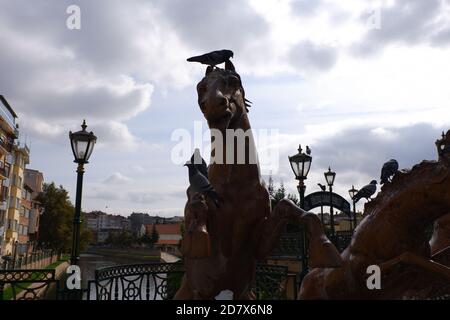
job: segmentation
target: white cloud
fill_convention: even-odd
[[[114,172],[114,173],[105,179],[103,183],[108,184],[123,184],[131,182],[132,180],[128,177],[119,172]]]
[[[434,128],[450,126],[449,95],[450,70],[448,66],[449,2],[437,0],[385,1],[381,13],[381,30],[366,30],[365,21],[374,3],[357,0],[336,1],[328,0],[241,0],[220,5],[198,0],[155,1],[133,0],[125,2],[117,0],[77,1],[82,11],[82,30],[72,31],[65,29],[66,7],[73,2],[42,0],[32,6],[25,0],[1,1],[0,40],[4,44],[0,58],[0,88],[18,114],[21,131],[33,142],[32,165],[42,169],[48,178],[67,185],[73,194],[75,184],[67,133],[78,129],[83,117],[98,137],[98,142],[87,171],[85,181],[86,207],[91,209],[109,207],[122,213],[128,210],[182,210],[188,182],[185,169],[170,163],[170,132],[180,126],[192,130],[192,122],[202,117],[197,106],[195,84],[203,76],[204,66],[188,63],[184,60],[191,55],[228,47],[235,51],[234,63],[242,76],[248,98],[254,102],[249,116],[254,129],[278,129],[280,133],[280,170],[277,174],[294,193],[295,187],[286,157],[295,151],[299,143],[311,145],[314,157],[313,170],[308,180],[308,189],[323,179],[322,170],[330,164],[338,171],[337,189],[346,193],[347,184],[363,185],[377,172],[381,158],[371,159],[369,153],[387,157],[406,141],[421,140],[423,135],[432,137]],[[402,146],[399,150],[402,162],[409,163],[430,154],[429,149]],[[366,150],[368,143],[375,149],[370,152]]]

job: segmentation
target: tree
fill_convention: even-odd
[[[155,225],[154,223],[150,237],[151,241],[151,245],[153,246],[154,245],[158,242],[159,238],[159,235],[157,230],[156,229]]]
[[[271,205],[273,210],[278,203],[278,202],[285,198],[287,198],[293,202],[297,205],[299,205],[299,200],[297,196],[293,194],[287,194],[286,196],[286,190],[282,181],[281,180],[280,185],[275,191],[272,179],[270,176],[269,182],[269,186],[272,185],[272,190]],[[286,230],[288,232],[298,232],[299,228],[297,224],[290,222],[287,223]],[[269,188],[269,192],[270,194],[270,190]]]
[[[144,233],[140,239],[139,238],[140,243],[147,245],[151,245],[152,244],[150,236],[146,233]]]
[[[55,250],[65,252],[69,252],[72,244],[72,238],[74,207],[69,199],[68,192],[62,186],[56,187],[53,181],[51,184],[44,184],[43,191],[37,196],[36,200],[40,203],[44,210],[43,214],[40,218],[39,229],[39,237],[38,242],[41,246],[44,242],[49,247]],[[89,242],[91,234],[86,228],[83,222],[80,232],[80,251],[84,250]],[[84,216],[82,212],[82,221]]]
[[[269,195],[272,199],[274,196],[274,185],[272,176],[270,174],[269,178],[268,189]]]

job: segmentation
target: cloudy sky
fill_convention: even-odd
[[[201,124],[207,133],[207,127],[198,107],[195,86],[204,73],[204,66],[186,63],[186,57],[226,47],[234,51],[234,63],[243,80],[247,97],[254,102],[249,114],[253,130],[279,130],[279,142],[261,148],[279,147],[279,167],[272,170],[275,181],[283,181],[292,194],[296,185],[286,156],[296,153],[299,143],[312,147],[313,165],[307,181],[307,192],[318,191],[317,183],[324,181],[323,173],[329,166],[337,172],[336,191],[347,197],[347,191],[353,183],[357,188],[378,177],[381,165],[390,158],[397,158],[401,168],[408,168],[424,159],[436,159],[434,142],[442,130],[450,128],[450,0],[341,1],[315,0],[238,0],[232,1],[168,0],[27,0],[0,0],[0,90],[18,114],[22,140],[31,145],[31,168],[43,171],[46,181],[61,184],[74,196],[76,177],[68,136],[68,130],[77,130],[84,117],[99,139],[86,170],[83,203],[84,210],[96,209],[127,215],[134,210],[166,215],[182,215],[188,181],[186,169],[171,159],[172,151],[177,142],[172,140],[174,131],[181,129],[193,133],[195,125]],[[78,5],[81,11],[81,30],[68,29],[66,25],[69,5]]]

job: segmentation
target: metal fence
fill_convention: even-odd
[[[25,254],[15,259],[10,256],[3,256],[0,265],[0,269],[5,270],[31,269],[43,267],[56,261],[59,255],[52,250],[43,250]]]
[[[66,286],[64,279],[59,280],[55,278],[55,270],[38,269],[34,270],[0,270],[0,299],[25,300],[47,299],[52,300],[73,300],[77,299],[90,300],[165,300],[172,299],[180,286],[182,277],[184,273],[184,265],[180,263],[161,263],[159,264],[146,264],[126,265],[110,267],[97,270],[93,280],[89,280],[86,288],[69,290]],[[251,291],[256,299],[263,300],[285,299],[288,288],[288,274],[287,267],[258,264],[256,270],[256,277],[252,284]]]

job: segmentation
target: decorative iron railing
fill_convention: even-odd
[[[65,285],[64,280],[55,280],[55,271],[42,269],[30,270],[0,270],[0,299],[11,299],[15,300],[32,299],[71,300],[75,299],[94,300],[163,300],[172,299],[180,286],[182,277],[184,273],[184,265],[180,263],[162,263],[160,264],[140,264],[109,267],[96,270],[95,279],[89,280],[86,288],[69,290]],[[256,275],[251,290],[257,299],[286,299],[288,271],[287,267],[257,264]]]
[[[36,300],[47,296],[47,292],[52,285],[56,285],[59,283],[55,278],[55,270],[41,269],[35,269],[31,270],[0,270],[0,300]]]

